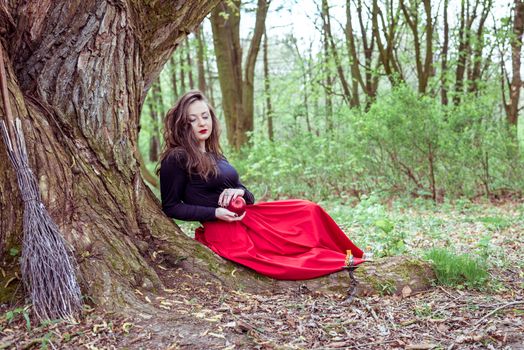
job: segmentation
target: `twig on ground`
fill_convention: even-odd
[[[484,316],[478,320],[473,329],[474,330],[476,330],[483,321],[492,315],[501,310],[508,307],[521,304],[524,304],[524,301],[513,301],[515,302],[510,302],[498,307]]]

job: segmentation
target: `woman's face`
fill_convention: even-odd
[[[199,143],[200,149],[205,152],[205,142],[210,136],[212,131],[213,125],[212,118],[208,107],[206,103],[202,101],[197,100],[189,105],[187,112],[189,121],[193,132],[195,136]]]

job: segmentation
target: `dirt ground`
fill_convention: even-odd
[[[129,317],[88,309],[84,318],[78,323],[57,322],[29,328],[26,320],[20,312],[9,323],[4,316],[0,324],[1,333],[0,349],[391,349],[524,349],[524,295],[518,277],[507,273],[503,276],[505,287],[500,293],[490,294],[439,287],[418,294],[406,295],[359,297],[348,301],[344,295],[324,295],[297,288],[296,293],[269,295],[248,294],[240,291],[228,292],[213,284],[202,285],[198,283],[198,276],[183,276],[181,270],[174,270],[172,281],[177,285],[165,289],[161,296],[148,295],[136,289],[137,296],[157,308],[158,312]]]
[[[141,312],[126,316],[86,307],[83,318],[76,323],[56,322],[41,324],[24,316],[28,315],[23,306],[0,305],[0,349],[309,349],[524,349],[524,235],[522,213],[509,203],[490,213],[491,217],[502,217],[508,224],[491,232],[491,245],[498,260],[505,260],[502,264],[495,263],[489,269],[492,282],[489,288],[481,291],[437,286],[423,292],[400,295],[377,295],[347,299],[347,295],[327,295],[311,292],[297,284],[296,291],[270,295],[223,290],[219,284],[207,282],[197,276],[185,275],[182,269],[163,270],[166,289],[156,296],[136,289],[136,295],[148,308]],[[447,230],[449,239],[466,248],[468,243],[465,233],[481,234],[479,222],[456,212],[449,212],[438,223],[438,230]],[[410,216],[436,215],[436,213],[405,213]],[[424,245],[425,239],[412,240],[414,245]],[[453,218],[448,227],[445,218]]]

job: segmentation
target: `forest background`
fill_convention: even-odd
[[[431,199],[439,202],[455,199],[520,195],[524,184],[522,154],[524,147],[524,130],[517,115],[523,110],[519,98],[521,69],[516,50],[519,41],[516,34],[514,5],[512,1],[352,1],[253,2],[244,4],[233,2],[216,11],[175,53],[153,85],[144,106],[141,119],[140,148],[149,169],[150,184],[158,184],[153,176],[162,142],[161,135],[163,116],[180,94],[192,88],[203,89],[219,113],[224,133],[223,144],[245,183],[261,198],[305,197],[312,199],[360,197],[371,194]],[[231,27],[220,27],[227,23],[223,14],[230,16]],[[270,6],[266,19],[263,15],[264,6]]]
[[[165,54],[174,43],[159,35],[163,26],[147,17],[133,17],[117,4],[91,4],[86,13],[103,12],[123,21],[93,20],[101,28],[130,19],[140,26],[123,26],[130,34],[116,45],[104,45],[98,34],[88,33],[85,48],[77,33],[65,29],[58,35],[27,37],[33,47],[22,40],[7,41],[11,50],[25,55],[10,55],[24,92],[46,92],[26,101],[32,109],[24,124],[46,205],[77,252],[88,314],[81,325],[44,323],[35,328],[28,316],[29,305],[15,308],[2,300],[1,345],[10,346],[24,339],[24,346],[55,344],[77,348],[79,344],[101,347],[144,344],[152,349],[183,345],[204,348],[252,348],[285,344],[288,348],[370,347],[377,348],[430,341],[432,346],[470,348],[522,344],[524,211],[522,192],[524,185],[524,122],[522,118],[522,34],[524,30],[524,6],[521,0],[445,0],[249,1],[230,0],[221,2],[195,31],[180,41],[176,32],[177,48],[155,81]],[[181,94],[194,87],[204,91],[220,116],[223,131],[222,144],[228,157],[259,201],[303,197],[320,203],[357,244],[381,257],[399,256],[420,257],[432,263],[436,276],[427,294],[398,289],[390,280],[381,280],[373,286],[381,297],[364,297],[344,308],[338,299],[310,293],[265,296],[244,291],[250,286],[267,287],[270,283],[219,260],[174,228],[135,171],[138,157],[142,175],[154,193],[159,194],[155,171],[162,146],[163,116]],[[20,254],[21,198],[11,199],[15,178],[2,152],[0,191],[1,239],[8,263],[2,266],[4,290],[18,295],[16,268]],[[139,320],[95,312],[88,305],[118,308],[126,304],[155,317]],[[141,52],[145,72],[132,70],[135,87],[118,69],[125,65],[113,51],[133,59]],[[13,7],[17,26],[6,26],[9,36],[28,23],[43,24],[24,20],[21,8]],[[135,154],[135,126],[144,88],[149,91],[140,113],[139,154]],[[64,81],[55,79],[61,55],[68,56]],[[37,75],[26,62],[54,62]],[[161,3],[135,2],[133,6],[149,6],[161,17]],[[14,88],[18,111],[24,111],[25,95]],[[192,235],[195,224],[179,223],[185,234]],[[45,17],[68,28],[59,15]],[[188,18],[196,24],[196,12],[179,12]],[[79,31],[91,28],[74,16]],[[184,9],[197,9],[197,4],[183,3]],[[72,10],[64,5],[48,13]],[[359,269],[370,275],[375,265]],[[67,82],[81,88],[69,90]]]

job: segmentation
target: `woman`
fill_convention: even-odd
[[[219,144],[219,125],[214,111],[200,91],[190,91],[181,97],[166,116],[164,134],[165,148],[161,157],[160,176],[162,207],[167,216],[177,219],[202,222],[203,226],[196,230],[195,238],[223,257],[249,267],[264,275],[278,279],[298,280],[314,278],[357,265],[364,261],[363,252],[350,241],[333,220],[323,209],[314,203],[302,200],[288,200],[254,204],[254,197],[239,180],[238,172],[226,161]],[[240,216],[226,209],[231,201],[241,195],[248,204],[244,213]]]

